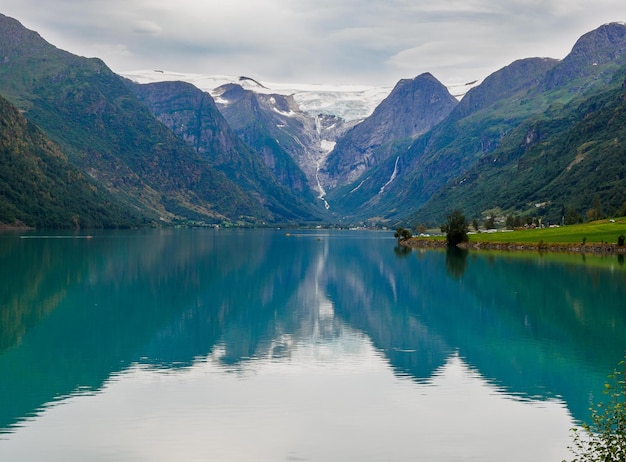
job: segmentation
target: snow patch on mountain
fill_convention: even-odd
[[[194,74],[155,70],[139,70],[120,74],[124,77],[141,84],[169,81],[181,81],[189,83],[210,94],[222,109],[235,103],[226,97],[226,91],[235,85],[258,95],[258,100],[262,106],[276,117],[272,118],[274,126],[292,138],[295,143],[284,147],[304,173],[312,190],[316,191],[319,198],[327,209],[332,206],[326,200],[327,187],[332,185],[332,180],[323,168],[339,137],[349,129],[370,116],[383,100],[390,95],[392,88],[355,85],[332,85],[264,82],[245,76],[237,77],[221,75]],[[481,82],[475,81],[466,83],[449,85],[447,90],[458,99]],[[380,195],[398,176],[399,159],[397,159],[394,170],[386,184],[379,190]],[[352,191],[359,189],[360,185]]]
[[[238,77],[221,75],[210,75],[154,70],[138,70],[123,73],[120,75],[141,84],[168,81],[183,81],[192,84],[198,88],[211,94],[218,104],[227,104],[227,101],[222,101],[216,89],[227,84],[236,84],[255,93],[266,94],[292,95],[300,110],[311,115],[323,114],[336,116],[348,122],[362,120],[372,114],[375,109],[390,93],[393,88],[356,85],[338,85],[260,82],[252,78],[243,76]],[[476,80],[471,82],[447,84],[448,89],[453,96],[460,100],[470,89],[480,84],[482,80]]]
[[[445,84],[450,94],[459,100],[463,98],[468,91],[482,83],[483,79],[479,79],[481,80],[476,80],[464,83],[459,83]]]
[[[321,143],[321,149],[329,153],[333,150],[336,144],[336,142],[334,141],[325,140],[321,140],[320,145]]]
[[[290,112],[282,111],[274,106],[273,110],[277,113],[283,116],[288,117],[293,117],[297,114],[293,111],[288,111]]]
[[[209,93],[221,104],[226,103],[219,100],[220,95],[214,91],[225,84],[236,84],[247,90],[262,94],[292,95],[300,110],[311,115],[324,114],[337,116],[346,121],[360,120],[369,116],[383,99],[389,95],[391,88],[353,85],[334,85],[260,82],[248,77],[235,77],[231,76],[182,73],[154,70],[141,70],[122,73],[122,76],[141,84],[168,81],[183,81],[192,84],[198,88]]]

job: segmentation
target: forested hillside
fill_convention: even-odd
[[[36,33],[26,29],[16,20],[0,15],[0,56],[4,57],[0,69],[0,93],[23,111],[26,118],[37,125],[62,149],[72,164],[110,192],[120,202],[161,223],[211,223],[233,222],[243,224],[256,224],[266,222],[282,222],[291,218],[291,214],[284,216],[278,208],[270,209],[263,190],[246,191],[213,166],[205,156],[201,155],[156,118],[128,87],[124,79],[113,73],[101,60],[82,58],[60,50],[49,44]]]
[[[7,226],[24,226],[42,228],[120,227],[135,226],[143,223],[139,215],[122,206],[105,191],[69,163],[67,157],[39,129],[29,122],[5,99],[0,96],[0,224]]]
[[[568,222],[626,213],[626,85],[626,67],[606,89],[576,99],[564,106],[556,104],[542,114],[528,120],[511,133],[497,150],[485,157],[473,168],[453,181],[438,193],[410,220],[433,222],[440,220],[447,210],[458,208],[464,211],[468,217],[482,219],[489,215],[505,216],[542,217],[545,223]]]

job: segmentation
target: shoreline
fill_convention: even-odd
[[[22,231],[33,230],[36,228],[32,227],[22,224],[11,224],[1,223],[0,221],[0,232]]]
[[[460,248],[470,250],[530,251],[564,253],[594,254],[599,255],[611,255],[626,254],[626,246],[621,246],[611,243],[587,243],[583,244],[571,243],[547,243],[541,242],[533,243],[499,242],[473,242],[471,241],[457,245]],[[408,239],[399,241],[399,245],[409,248],[446,248],[448,243],[444,240],[412,237]]]

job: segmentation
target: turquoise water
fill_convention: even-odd
[[[82,235],[28,233],[0,235],[0,460],[39,461],[299,461],[559,461],[569,456],[570,428],[588,416],[589,401],[600,398],[603,382],[626,351],[626,268],[617,257],[600,258],[527,254],[452,253],[433,250],[407,253],[397,248],[391,232],[250,230],[109,231]]]

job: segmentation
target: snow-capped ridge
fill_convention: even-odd
[[[220,99],[223,90],[217,90],[225,85],[230,84],[238,85],[247,90],[262,94],[275,94],[293,97],[300,110],[313,116],[320,114],[336,116],[348,122],[363,120],[373,113],[375,109],[390,93],[393,88],[361,85],[347,85],[288,83],[262,82],[247,76],[240,76],[212,75],[174,72],[163,70],[139,70],[122,73],[124,77],[139,83],[149,83],[178,80],[187,82],[212,95],[218,104],[227,104],[226,100]],[[445,84],[449,91],[454,97],[460,100],[470,89],[480,85],[482,79],[468,82]]]
[[[333,115],[341,118],[346,121],[362,120],[370,115],[378,105],[390,92],[392,88],[357,85],[340,85],[318,84],[284,83],[262,82],[250,77],[242,76],[237,77],[231,76],[171,72],[163,70],[140,70],[121,73],[122,76],[139,83],[149,83],[178,80],[190,83],[202,90],[207,92],[217,99],[221,97],[223,90],[217,90],[227,84],[239,85],[245,90],[267,95],[274,94],[293,97],[300,110],[313,116],[319,114]]]

